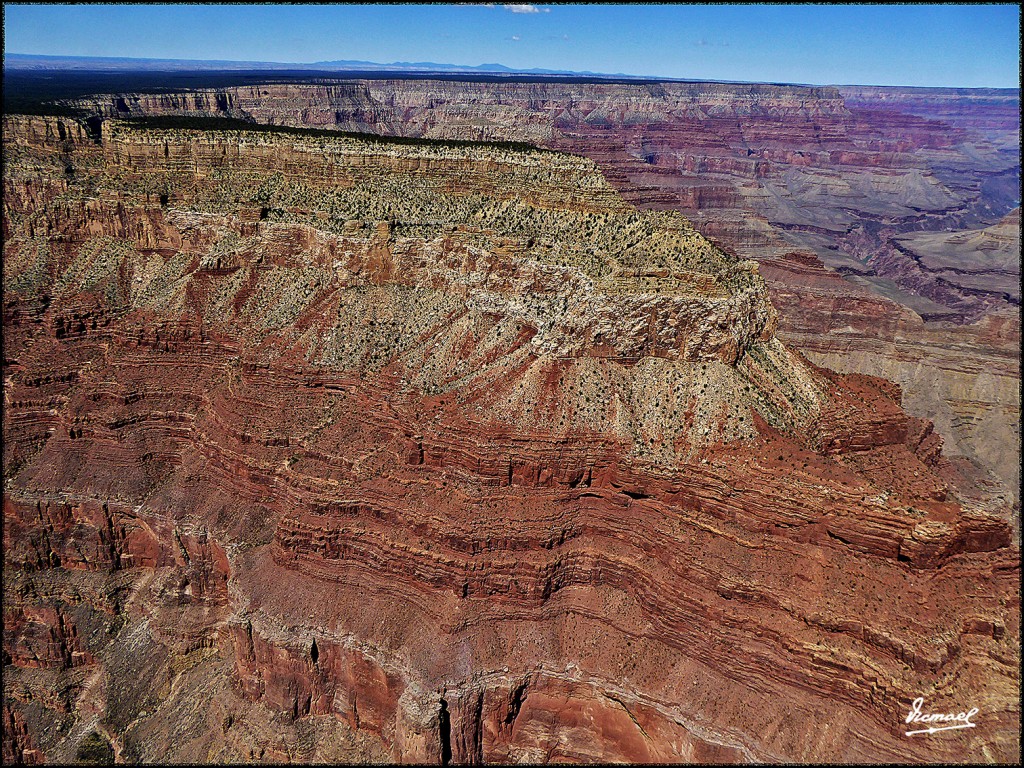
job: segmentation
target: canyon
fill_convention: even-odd
[[[367,81],[96,97],[77,104],[101,119],[4,116],[4,763],[67,762],[93,733],[122,761],[489,762],[1013,761],[1019,754],[1020,566],[1016,488],[1006,452],[1019,449],[1018,213],[1013,212],[1016,94],[982,94],[981,109],[951,110],[948,96],[887,91],[777,86],[503,84],[499,92],[456,82]],[[920,696],[929,711],[978,710],[975,729],[907,738],[904,718]],[[256,121],[188,128],[181,115]],[[899,141],[879,135],[882,120],[902,125]]]
[[[523,141],[590,157],[627,201],[641,208],[680,211],[713,241],[759,263],[781,317],[780,337],[823,366],[885,377],[901,384],[909,411],[934,422],[946,440],[946,452],[985,488],[1008,499],[1019,531],[1020,438],[1019,307],[1020,102],[1018,90],[656,82],[649,83],[467,82],[434,80],[324,79],[315,83],[281,82],[170,93],[121,93],[67,102],[87,113],[106,116],[217,115],[269,124],[443,139]],[[905,238],[925,234],[981,231],[1002,221],[1002,250],[960,248],[954,260],[935,266],[917,257]]]

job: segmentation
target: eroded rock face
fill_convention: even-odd
[[[20,712],[5,702],[3,709],[3,762],[8,765],[36,765],[42,763],[43,757],[39,750],[35,748],[35,743]]]
[[[705,236],[759,263],[780,314],[780,337],[821,364],[898,380],[911,413],[936,421],[947,440],[947,452],[960,463],[964,482],[975,476],[974,494],[998,507],[1007,496],[1018,511],[1020,421],[1019,218],[1005,223],[1005,248],[968,244],[1019,203],[1020,154],[1019,90],[788,86],[709,83],[580,84],[560,83],[477,83],[419,80],[354,80],[320,84],[269,84],[178,94],[123,94],[85,99],[81,106],[106,116],[196,114],[225,115],[265,123],[439,138],[523,140],[590,156],[627,201],[642,208],[681,210]],[[950,233],[962,243],[950,250],[939,233]],[[939,259],[918,254],[914,242]],[[812,254],[821,264],[806,265]]]
[[[636,211],[581,157],[490,148],[420,147],[257,133],[149,131],[106,123],[99,145],[53,119],[17,118],[5,125],[5,480],[5,752],[67,761],[86,734],[98,729],[123,759],[462,762],[1010,759],[1019,752],[1019,555],[1002,511],[962,495],[931,424],[902,412],[900,388],[880,379],[820,369],[778,341],[776,315],[756,266],[717,250],[676,214]],[[908,740],[901,721],[919,695],[939,712],[978,706],[978,727],[943,739]]]

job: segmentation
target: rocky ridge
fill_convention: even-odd
[[[121,759],[497,761],[606,760],[796,760],[1003,759],[1019,750],[1019,555],[1006,522],[957,491],[932,426],[901,411],[899,388],[882,380],[817,368],[776,339],[777,318],[756,266],[714,248],[677,214],[635,211],[584,158],[490,148],[390,147],[375,142],[231,132],[163,132],[107,122],[98,145],[67,121],[8,117],[4,125],[5,530],[5,754],[68,760],[87,732],[99,731]],[[981,709],[985,726],[941,741],[909,742],[900,728],[909,702],[920,695],[950,709],[967,700]],[[574,178],[567,194],[551,179]]]
[[[490,83],[417,80],[341,80],[313,84],[277,83],[169,94],[117,94],[83,99],[77,106],[105,116],[197,114],[228,116],[264,123],[438,138],[520,140],[583,154],[595,160],[624,199],[642,208],[683,211],[700,231],[719,244],[759,262],[781,316],[780,336],[821,364],[891,378],[902,385],[910,412],[937,422],[965,478],[977,475],[976,492],[1019,505],[1019,296],[1005,288],[1019,282],[1019,224],[1011,225],[1008,256],[993,268],[988,251],[959,250],[958,278],[930,268],[901,245],[916,233],[967,232],[991,225],[1019,202],[1019,91],[1004,89],[927,89],[854,86],[828,87],[714,83]],[[983,370],[992,381],[976,386],[976,370]],[[812,256],[821,263],[809,269],[803,260]]]

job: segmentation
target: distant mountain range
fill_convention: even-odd
[[[14,70],[144,71],[208,71],[243,70],[290,71],[305,70],[314,71],[435,72],[546,75],[580,76],[651,79],[647,77],[617,73],[598,73],[587,71],[556,70],[539,68],[516,69],[497,63],[487,63],[473,66],[426,62],[403,62],[381,63],[358,60],[340,60],[298,63],[244,61],[68,56],[4,53],[4,68]]]

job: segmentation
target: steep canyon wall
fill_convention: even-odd
[[[67,762],[88,733],[99,732],[122,760],[415,762],[1012,760],[1019,752],[1019,556],[1003,506],[961,490],[963,470],[945,457],[931,423],[903,412],[900,388],[883,379],[822,369],[780,340],[780,318],[760,266],[717,248],[678,213],[635,209],[588,158],[556,153],[232,131],[148,130],[108,120],[97,143],[70,121],[12,116],[4,121],[4,760]],[[919,695],[938,712],[978,707],[978,727],[930,739],[906,738],[903,717]]]
[[[705,83],[620,84],[536,82],[489,83],[416,80],[348,80],[311,84],[279,83],[176,94],[123,94],[86,100],[80,106],[107,116],[197,114],[226,115],[262,123],[439,138],[521,140],[593,158],[625,200],[644,209],[680,210],[711,240],[759,262],[781,316],[781,336],[820,363],[842,370],[883,376],[900,383],[910,412],[935,421],[965,473],[977,475],[977,493],[1019,506],[1019,213],[1003,218],[1019,205],[1019,92],[1014,90],[823,87]],[[936,262],[926,233],[956,235],[939,248],[947,257]]]

